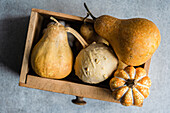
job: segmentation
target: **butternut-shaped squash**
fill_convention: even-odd
[[[160,33],[158,28],[157,27],[152,21],[142,18],[123,19],[119,19],[108,15],[103,15],[97,18],[96,18],[91,14],[86,5],[85,3],[84,5],[88,12],[92,17],[94,20],[94,28],[97,34],[105,39],[110,43],[119,59],[119,60],[128,65],[136,66],[140,65],[144,63],[149,59],[151,58],[151,57],[158,47],[160,43],[161,39]]]

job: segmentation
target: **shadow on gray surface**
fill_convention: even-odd
[[[0,27],[1,25],[0,34],[0,63],[1,63],[6,67],[10,68],[11,70],[15,72],[19,75],[22,62],[23,55],[24,51],[26,38],[27,34],[28,25],[29,21],[29,16],[26,17],[10,18],[2,20],[0,20]]]

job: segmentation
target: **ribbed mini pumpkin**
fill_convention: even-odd
[[[118,70],[114,73],[114,77],[110,80],[110,87],[113,92],[112,93],[113,96],[115,100],[120,100],[121,104],[126,106],[135,105],[142,105],[145,98],[147,98],[149,95],[149,87],[151,86],[151,82],[150,78],[146,75],[146,71],[143,68],[139,67],[135,69],[133,66],[129,66],[124,69]]]

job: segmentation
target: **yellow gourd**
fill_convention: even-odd
[[[35,46],[32,51],[31,56],[31,63],[32,67],[36,74],[40,75],[40,76],[49,78],[60,79],[65,77],[69,75],[72,70],[73,60],[73,56],[71,48],[69,46],[67,36],[67,32],[69,32],[73,31],[73,29],[68,27],[69,28],[66,28],[56,20],[52,17],[50,18],[56,22],[57,23],[48,26],[43,36],[40,40]]]

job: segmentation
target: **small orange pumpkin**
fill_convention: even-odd
[[[150,78],[146,75],[146,71],[143,68],[139,67],[135,69],[133,66],[129,66],[124,69],[118,70],[114,73],[114,77],[110,80],[110,87],[113,92],[112,93],[113,96],[115,100],[120,100],[121,104],[127,106],[129,106],[133,104],[136,105],[141,105],[143,104],[143,100],[149,96],[149,87],[151,86],[151,82]]]

